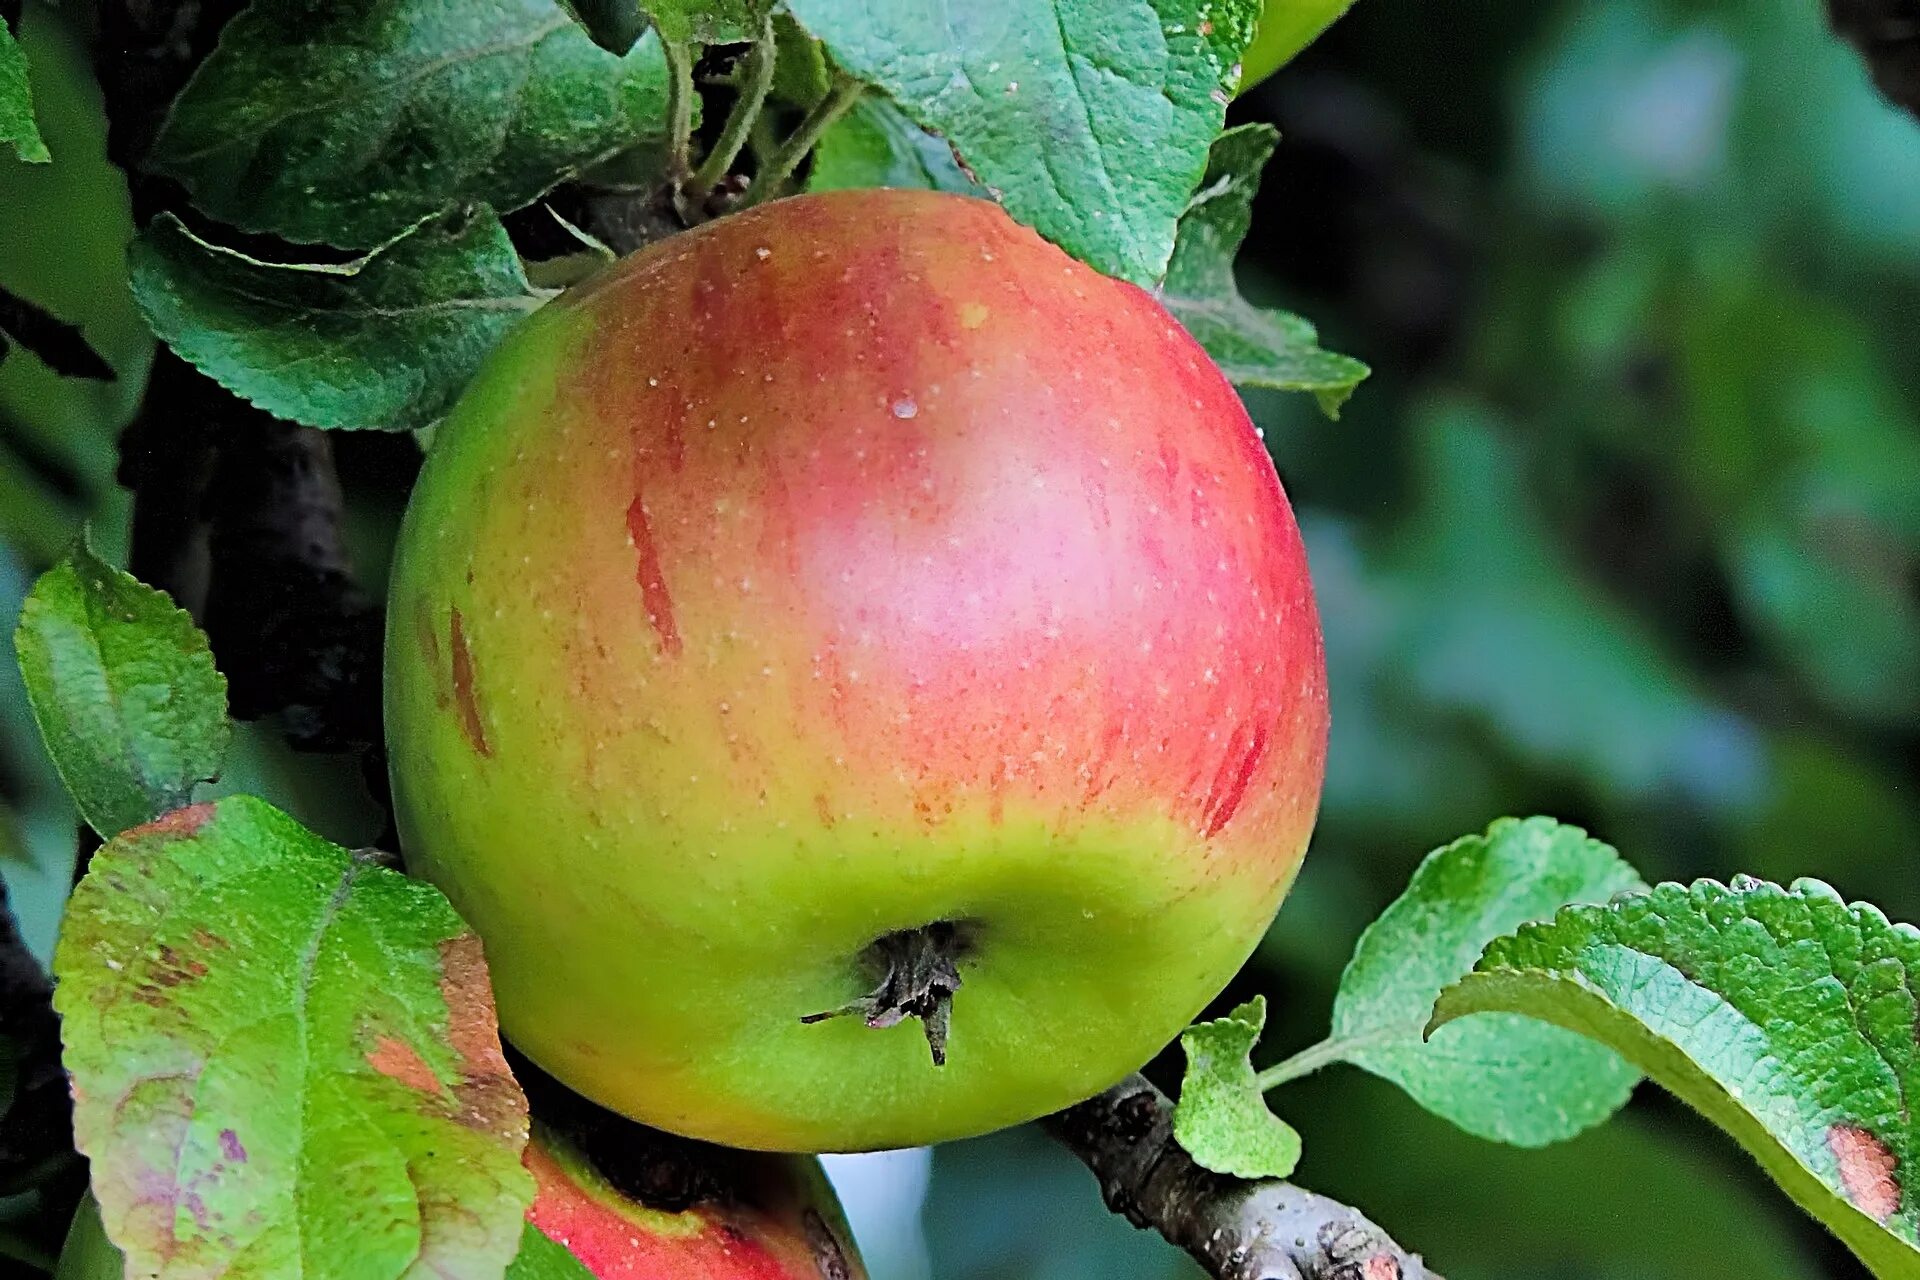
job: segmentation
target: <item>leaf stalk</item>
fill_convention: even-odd
[[[776,195],[827,130],[855,105],[866,88],[864,82],[842,74],[836,80],[829,92],[801,121],[756,174],[745,204],[749,207],[763,203]]]
[[[662,47],[668,71],[668,112],[667,127],[669,143],[668,163],[670,175],[675,182],[688,172],[690,165],[693,114],[696,91],[693,75],[693,55],[691,47],[682,41],[662,39]]]
[[[771,18],[765,21],[742,66],[739,92],[713,148],[682,189],[686,204],[697,206],[727,176],[749,139],[771,89],[775,73],[776,45]]]

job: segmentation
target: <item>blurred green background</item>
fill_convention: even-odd
[[[1250,293],[1316,317],[1328,342],[1376,369],[1337,425],[1319,420],[1305,398],[1256,396],[1253,406],[1308,532],[1328,645],[1335,722],[1324,814],[1304,876],[1265,947],[1222,1004],[1263,990],[1277,1006],[1264,1054],[1275,1058],[1318,1038],[1350,944],[1426,850],[1504,813],[1552,812],[1616,843],[1650,877],[1817,876],[1906,920],[1920,919],[1920,124],[1877,100],[1854,53],[1827,35],[1816,0],[1364,0],[1324,41],[1233,108],[1284,130],[1241,269]],[[1358,1204],[1456,1279],[1627,1280],[1671,1276],[1811,1277],[1861,1274],[1720,1136],[1648,1087],[1612,1125],[1545,1153],[1506,1150],[1451,1132],[1385,1085],[1338,1067],[1274,1094],[1275,1107],[1306,1134],[1302,1182]],[[112,484],[113,446],[151,352],[122,292],[125,193],[107,167],[84,60],[48,11],[29,4],[25,31],[54,166],[32,171],[0,156],[0,284],[84,323],[123,376],[113,387],[59,382],[22,354],[0,368],[0,616],[87,517],[103,549],[120,548],[126,506]],[[1194,1275],[1181,1257],[1104,1212],[1084,1171],[1030,1132],[1016,1132],[917,1156],[837,1164],[882,1280],[1068,1280]],[[0,858],[31,939],[48,945],[73,850],[73,822],[34,741],[11,664],[0,664]],[[255,731],[228,786],[264,786],[339,840],[364,840],[371,817],[339,764],[295,760]],[[364,564],[375,572],[407,469],[391,441],[342,441]]]

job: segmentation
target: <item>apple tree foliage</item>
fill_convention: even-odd
[[[140,314],[177,355],[271,415],[319,428],[430,429],[495,342],[578,271],[523,257],[507,227],[564,182],[649,193],[684,224],[780,187],[916,186],[984,194],[1090,265],[1155,291],[1239,385],[1309,392],[1332,414],[1367,373],[1320,345],[1310,322],[1241,298],[1232,268],[1274,132],[1222,126],[1261,7],[1252,0],[405,0],[251,0],[172,105],[144,163],[191,198],[194,223],[163,213],[138,230],[128,263]],[[15,641],[32,710],[62,780],[103,844],[72,898],[54,964],[76,1128],[108,1235],[148,1275],[576,1275],[570,1259],[516,1257],[532,1187],[520,1164],[527,1109],[501,1055],[479,945],[443,898],[373,854],[334,846],[262,798],[203,799],[229,747],[226,689],[204,635],[167,597],[107,564],[82,540],[31,592]],[[1435,851],[1360,941],[1342,977],[1326,1040],[1259,1069],[1262,1000],[1189,1030],[1175,1135],[1201,1165],[1243,1179],[1287,1176],[1301,1139],[1264,1101],[1285,1082],[1336,1062],[1361,1067],[1471,1134],[1521,1147],[1557,1143],[1607,1119],[1645,1074],[1719,1125],[1880,1277],[1920,1277],[1920,933],[1811,881],[1646,886],[1619,853],[1574,826],[1509,818]],[[695,206],[681,200],[716,47],[750,42],[720,134],[770,181]],[[27,161],[46,160],[21,47],[0,23],[0,140]],[[1434,634],[1472,636],[1475,582],[1436,605]],[[607,251],[549,209],[588,267]],[[1442,434],[1472,453],[1471,423]]]

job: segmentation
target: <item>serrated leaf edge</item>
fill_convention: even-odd
[[[1704,1086],[1703,1097],[1677,1095],[1736,1141],[1801,1208],[1832,1231],[1877,1277],[1910,1280],[1920,1276],[1920,1248],[1887,1228],[1829,1185],[1722,1085],[1701,1069],[1683,1049],[1616,1003],[1578,971],[1538,970],[1504,962],[1496,951],[1575,920],[1600,916],[1635,898],[1650,897],[1661,889],[1680,888],[1692,903],[1711,893],[1747,898],[1819,900],[1840,904],[1851,916],[1882,925],[1904,938],[1920,940],[1920,927],[1890,920],[1875,903],[1848,900],[1829,884],[1814,877],[1798,877],[1788,886],[1742,874],[1725,882],[1706,876],[1684,883],[1670,881],[1618,895],[1608,904],[1575,904],[1490,943],[1472,972],[1441,992],[1423,1036],[1459,1018],[1483,1012],[1515,1012],[1597,1039],[1571,1015],[1558,1017],[1475,998],[1520,983],[1528,993],[1554,987],[1568,992],[1599,1021],[1625,1020],[1640,1032],[1620,1044],[1601,1040],[1671,1093],[1665,1074],[1687,1072]],[[1883,1269],[1864,1245],[1891,1245],[1901,1251],[1899,1270]],[[1814,1203],[1837,1206],[1837,1222],[1806,1207]],[[1786,1159],[1761,1159],[1760,1151],[1783,1154]]]

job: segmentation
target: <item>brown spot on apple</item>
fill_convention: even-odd
[[[1877,1222],[1885,1223],[1899,1210],[1901,1191],[1896,1176],[1896,1157],[1880,1139],[1864,1128],[1851,1125],[1834,1125],[1827,1130],[1827,1144],[1837,1163],[1842,1186],[1849,1201]]]
[[[451,674],[454,697],[458,706],[463,732],[473,749],[483,757],[491,757],[492,752],[478,705],[473,661],[464,630],[462,615],[457,607],[450,611],[449,640],[451,652]]]
[[[451,706],[451,696],[445,680],[445,668],[442,661],[437,635],[430,606],[422,599],[415,611],[416,639],[428,670],[434,672],[433,690],[436,703],[443,711]]]

